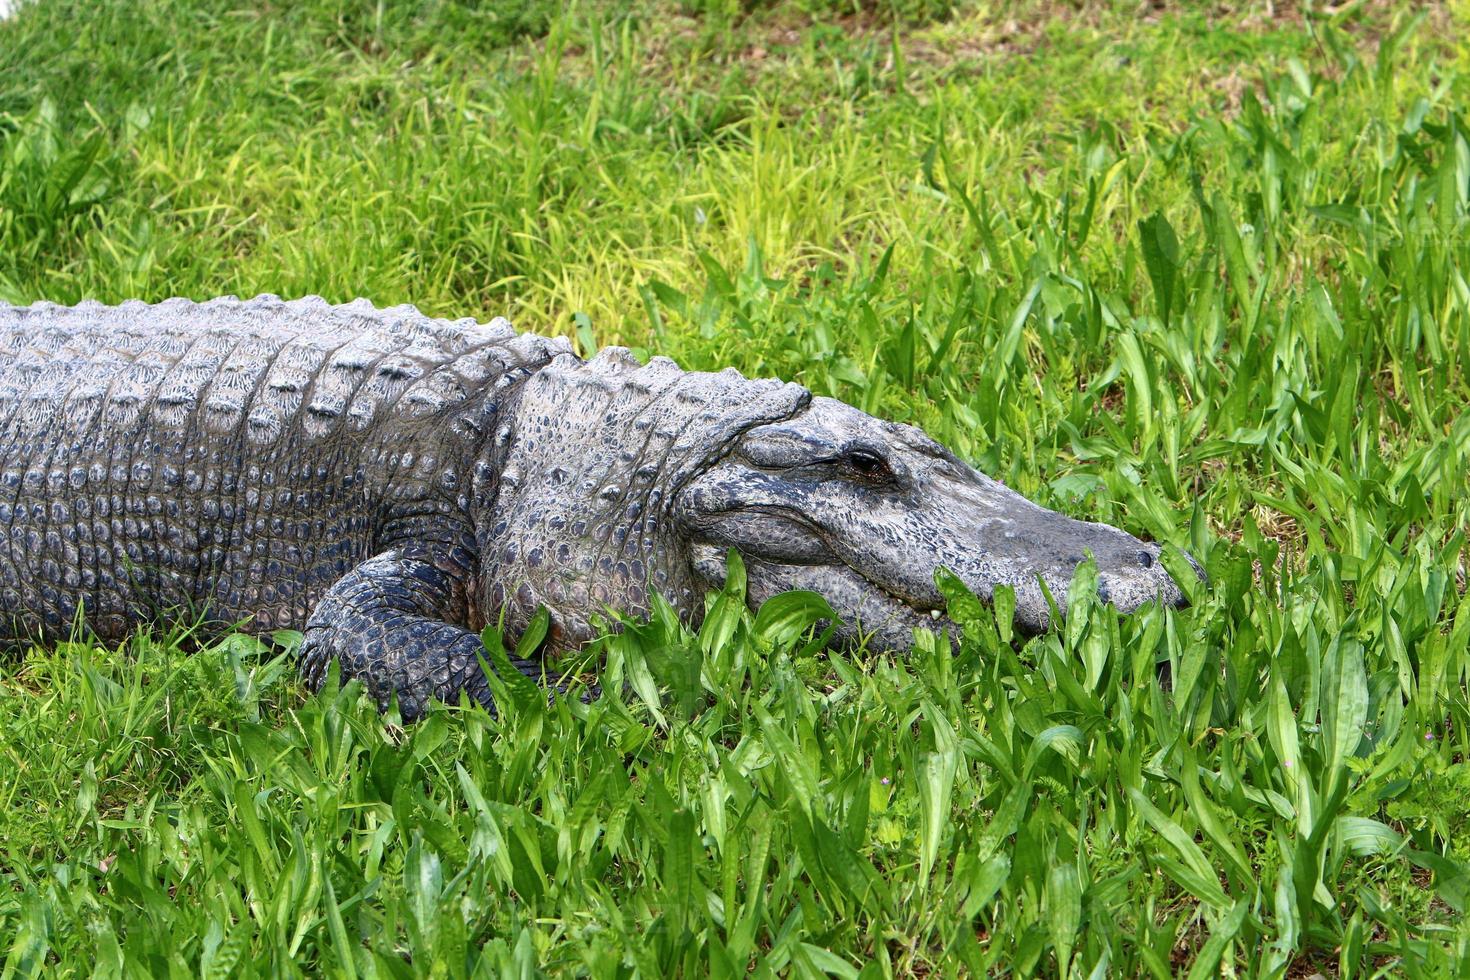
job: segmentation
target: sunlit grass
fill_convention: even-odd
[[[242,9],[223,2],[39,3],[0,28],[0,298],[15,301],[272,293],[413,302],[435,315],[512,315],[521,327],[794,379],[872,411],[916,423],[1037,501],[1191,551],[1212,575],[1190,611],[1123,618],[1094,604],[1084,571],[1065,631],[1023,645],[961,594],[962,647],[927,642],[907,661],[822,650],[805,631],[821,610],[797,600],[746,614],[736,580],[694,636],[665,614],[592,646],[603,693],[588,705],[502,693],[502,717],[451,707],[404,731],[352,689],[310,697],[297,685],[288,648],[152,633],[113,651],[77,644],[11,656],[0,669],[0,972],[479,974],[900,975],[1448,974],[1467,953],[1463,912],[1470,899],[1470,612],[1465,535],[1470,526],[1470,79],[1464,13],[1361,3],[1310,17],[1283,7],[1204,8],[906,3],[876,11],[823,3],[581,5],[304,3]]]

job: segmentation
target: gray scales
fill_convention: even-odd
[[[744,556],[752,605],[790,588],[819,591],[839,614],[838,639],[896,651],[911,646],[914,627],[950,627],[933,573],[946,566],[984,599],[1001,583],[1017,591],[1016,626],[1030,633],[1047,628],[1049,607],[1039,580],[1063,606],[1076,564],[1093,555],[1103,596],[1127,612],[1153,600],[1182,605],[1183,594],[1158,561],[1159,549],[1120,530],[1047,511],[973,469],[915,428],[879,420],[792,383],[682,370],[665,357],[644,364],[613,347],[584,362],[565,341],[515,333],[507,321],[431,320],[415,309],[266,297],[0,308],[0,646],[65,636],[81,624],[103,641],[119,641],[140,624],[184,617],[257,633],[300,628],[304,674],[316,686],[334,659],[385,705],[395,696],[404,717],[417,716],[429,698],[455,702],[462,692],[490,707],[479,630],[502,617],[514,637],[543,605],[551,616],[551,647],[566,649],[593,636],[599,610],[642,615],[657,591],[693,624],[702,616],[705,592],[723,584],[728,548]]]

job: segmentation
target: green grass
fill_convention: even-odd
[[[817,613],[798,602],[747,614],[735,580],[695,636],[664,614],[593,646],[604,693],[588,706],[502,691],[502,718],[448,707],[405,731],[351,689],[307,695],[288,655],[237,637],[198,651],[184,634],[148,634],[116,651],[69,644],[0,663],[0,974],[708,975],[1453,975],[1470,955],[1470,598],[1470,53],[1470,11],[1368,1],[1311,13],[1286,5],[816,2],[469,3],[43,0],[0,27],[0,297],[14,302],[270,292],[415,303],[435,315],[513,315],[522,328],[671,354],[688,366],[782,375],[928,431],[1037,501],[1191,550],[1212,574],[1190,611],[1123,618],[1094,602],[1082,572],[1065,631],[1019,646],[986,610],[956,595],[963,646],[926,642],[907,660],[822,650],[805,629]]]

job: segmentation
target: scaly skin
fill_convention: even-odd
[[[412,310],[262,298],[148,305],[0,308],[0,611],[0,638],[64,637],[80,618],[102,640],[118,641],[140,622],[162,618],[202,619],[262,633],[285,627],[307,630],[308,651],[330,650],[381,699],[398,690],[418,705],[427,693],[451,698],[457,685],[478,676],[476,629],[485,621],[464,584],[478,544],[469,516],[494,483],[474,480],[478,450],[498,424],[498,398],[567,349],[565,343],[515,334],[506,322],[432,321]],[[457,627],[430,636],[417,626],[426,616]],[[319,679],[322,657],[307,656],[310,673]],[[355,642],[354,637],[380,635],[391,643]],[[320,605],[335,584],[335,602]]]
[[[936,566],[950,567],[984,597],[1000,582],[1018,588],[1018,625],[1032,630],[1048,626],[1039,577],[1063,604],[1071,569],[1090,551],[1112,600],[1128,610],[1155,598],[1178,603],[1182,594],[1154,562],[1157,550],[1119,531],[1046,512],[975,472],[917,431],[875,419],[787,383],[682,371],[662,357],[644,366],[616,347],[585,363],[563,341],[515,334],[507,322],[434,321],[411,308],[261,298],[0,309],[0,644],[61,637],[79,625],[114,642],[143,622],[181,619],[266,633],[284,627],[304,630],[303,670],[318,685],[334,659],[384,704],[396,697],[404,717],[415,717],[429,699],[491,701],[479,661],[481,628],[503,617],[513,637],[542,605],[551,612],[553,646],[566,648],[592,635],[590,616],[606,608],[642,615],[656,590],[695,622],[732,546],[747,556],[753,601],[793,586],[825,592],[843,618],[842,635],[901,649],[943,604],[932,582]]]

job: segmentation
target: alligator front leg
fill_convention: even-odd
[[[480,636],[462,625],[467,620],[466,566],[457,550],[437,551],[417,547],[411,551],[395,549],[363,561],[330,588],[307,621],[301,650],[302,672],[314,690],[322,684],[331,660],[340,662],[342,679],[360,678],[380,705],[385,707],[396,693],[402,718],[413,721],[432,698],[454,704],[462,691],[493,711],[492,697],[480,663],[484,651]],[[517,662],[516,666],[529,676],[539,676],[538,665]]]

